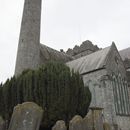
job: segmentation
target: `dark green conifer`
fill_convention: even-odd
[[[27,70],[25,71],[20,75],[16,78],[14,77],[9,80],[9,78],[4,85],[1,85],[0,90],[0,107],[2,103],[3,104],[0,108],[0,114],[5,118],[9,120],[11,116],[12,112],[14,106],[20,103],[27,101],[33,101],[37,103],[39,105],[43,107],[44,111],[43,123],[41,124],[45,127],[49,127],[53,125],[57,120],[65,120],[68,124],[68,122],[74,115],[78,114],[82,116],[86,116],[87,112],[91,99],[91,95],[89,90],[88,87],[84,87],[84,84],[82,78],[79,74],[80,73],[74,73],[74,71],[70,71],[69,67],[68,67],[62,63],[52,62],[50,62],[45,65],[41,67],[37,70]],[[2,95],[4,99],[1,98]]]

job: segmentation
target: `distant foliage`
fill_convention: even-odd
[[[16,78],[15,76],[9,80],[9,78],[4,85],[0,84],[0,113],[4,118],[9,120],[12,114],[13,108],[19,103],[25,102],[28,101],[33,101],[43,107],[44,111],[43,123],[41,124],[45,127],[49,127],[53,125],[56,121],[61,119],[66,121],[67,122],[76,114],[78,114],[84,116],[86,115],[91,99],[91,95],[89,90],[88,87],[84,87],[83,81],[81,77],[78,73],[71,72],[69,68],[65,65],[61,63],[51,62],[50,62],[36,70],[28,70],[24,71],[21,75]]]

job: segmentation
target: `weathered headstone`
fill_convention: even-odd
[[[15,107],[13,113],[9,127],[9,129],[7,130],[39,130],[39,128],[42,118],[43,115],[43,111],[41,107],[40,107],[36,104],[32,102],[25,102],[27,103],[20,104]]]
[[[69,126],[69,130],[83,130],[83,124],[82,126],[83,121],[82,117],[78,115],[77,115],[70,121]]]
[[[88,113],[83,119],[83,130],[93,130],[93,122],[92,111],[90,109]]]
[[[92,111],[93,122],[94,126],[93,125],[94,130],[103,130],[103,121],[102,108],[97,107],[93,107],[89,109],[93,110]]]
[[[0,130],[5,130],[5,122],[1,116],[0,117]]]
[[[102,113],[102,108],[94,107],[92,108],[90,108],[89,112],[85,118],[83,120],[83,129],[86,130],[103,130],[103,126]]]
[[[67,128],[64,121],[60,120],[61,121],[57,121],[56,123],[52,128],[52,130],[67,130]]]
[[[109,124],[105,122],[104,121],[103,126],[104,130],[111,130],[111,128]]]

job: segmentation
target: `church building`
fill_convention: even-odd
[[[83,42],[80,46],[76,46],[72,49],[68,49],[67,53],[62,50],[60,52],[47,46],[40,43],[40,32],[41,10],[41,0],[25,0],[20,35],[18,49],[16,62],[15,73],[16,76],[20,74],[23,70],[28,69],[36,69],[41,65],[51,60],[60,61],[64,63],[76,72],[79,72],[83,79],[85,87],[89,87],[90,91],[91,91],[92,95],[91,107],[96,107],[103,108],[103,112],[102,115],[104,122],[108,122],[111,126],[113,130],[117,128],[121,130],[130,130],[130,48],[125,49],[121,51],[118,51],[114,42],[110,46],[103,49],[99,48],[91,42],[87,40],[87,41]]]
[[[89,87],[90,90],[92,94],[92,99],[90,107],[98,107],[103,108],[103,117],[105,122],[109,122],[112,126],[113,127],[117,127],[117,126],[123,130],[129,130],[130,128],[130,107],[129,102],[130,104],[129,91],[129,85],[127,81],[128,76],[127,78],[126,69],[124,63],[114,43],[112,43],[112,45],[103,49],[99,49],[98,51],[92,53],[77,59],[67,62],[67,65],[72,69],[77,72],[78,71],[82,76],[84,81],[85,87]]]

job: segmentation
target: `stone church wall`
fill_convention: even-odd
[[[111,85],[114,87],[118,87],[119,91],[121,91],[121,93],[119,93],[119,96],[122,101],[124,98],[124,96],[126,100],[125,100],[121,102],[120,103],[120,107],[124,106],[122,107],[124,108],[119,108],[123,110],[124,111],[122,111],[118,113],[117,112],[116,118],[116,122],[122,130],[129,130],[130,128],[130,115],[129,117],[130,113],[130,105],[128,99],[130,99],[129,95],[130,93],[128,86],[128,82],[126,81],[127,79],[126,74],[126,70],[122,60],[115,45],[113,43],[112,47],[113,46],[111,50],[111,54],[110,52],[108,58],[109,60],[106,61],[108,62],[106,67],[108,75],[114,75],[116,80],[115,81],[115,86]],[[114,104],[118,103],[119,105],[118,101],[115,101]],[[117,109],[116,107],[115,109]]]
[[[117,116],[116,119],[120,128],[122,129],[120,130],[130,130],[130,117],[128,116]]]
[[[129,130],[130,126],[130,123],[128,123],[130,119],[130,117],[128,116],[117,116],[115,109],[115,105],[113,89],[113,84],[111,76],[108,75],[106,70],[104,69],[103,69],[84,75],[83,74],[83,78],[85,86],[89,86],[90,90],[92,94],[92,101],[90,107],[97,107],[104,108],[103,112],[103,116],[104,122],[107,122],[112,125],[114,130],[114,125],[118,125],[123,130]],[[125,126],[122,124],[126,123],[126,125]]]
[[[96,71],[94,72],[83,76],[84,82],[87,87],[88,85],[92,94],[92,101],[90,107],[99,107],[104,108],[104,114],[103,112],[104,120],[112,124],[113,120],[113,117],[111,116],[115,115],[115,112],[113,104],[114,104],[113,91],[112,87],[111,82],[106,75],[107,73],[105,69],[101,69],[103,70]]]
[[[85,86],[88,86],[92,94],[92,96],[91,107],[95,106],[99,107],[103,107],[102,104],[102,96],[100,95],[104,95],[101,91],[100,78],[104,75],[106,75],[106,71],[104,69],[102,70],[93,72],[86,75],[83,75],[83,78]]]

